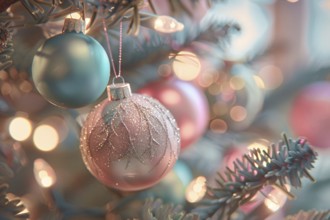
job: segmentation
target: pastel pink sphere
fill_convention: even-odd
[[[161,78],[160,80],[149,83],[138,91],[138,93],[144,94],[152,97],[156,99],[170,111],[176,120],[179,128],[180,128],[181,144],[181,150],[186,148],[198,140],[204,133],[209,121],[209,109],[207,99],[201,90],[194,85],[188,82],[177,79],[173,77],[171,78]]]

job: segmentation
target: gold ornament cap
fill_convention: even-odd
[[[124,99],[132,96],[132,94],[130,84],[126,83],[115,83],[117,84],[112,84],[108,86],[107,87],[107,91],[109,100],[115,101],[118,100]]]
[[[82,19],[66,18],[64,21],[64,25],[62,31],[63,33],[68,32],[85,33],[85,23]]]

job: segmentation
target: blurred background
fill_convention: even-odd
[[[133,92],[149,95],[159,100],[172,113],[178,124],[181,136],[181,150],[179,158],[173,169],[156,186],[137,192],[123,192],[106,188],[89,173],[83,162],[79,148],[81,127],[93,106],[106,98],[106,92],[95,102],[82,108],[66,109],[52,105],[39,94],[32,80],[31,71],[32,60],[38,48],[49,38],[61,33],[65,17],[79,17],[73,1],[21,0],[4,9],[8,1],[1,1],[0,50],[0,120],[2,163],[8,165],[15,175],[8,180],[9,192],[21,198],[30,214],[30,219],[58,219],[59,212],[65,210],[70,219],[115,219],[114,215],[105,213],[109,208],[124,219],[136,217],[146,197],[162,198],[164,202],[180,204],[189,209],[205,195],[206,181],[212,185],[216,174],[251,148],[262,148],[281,139],[282,131],[294,138],[305,137],[319,154],[315,167],[311,172],[317,182],[304,181],[302,190],[291,189],[297,198],[286,202],[286,196],[273,189],[266,193],[282,202],[267,201],[267,197],[260,195],[250,204],[240,209],[247,213],[258,203],[263,202],[274,214],[268,219],[279,219],[302,210],[316,209],[320,210],[329,209],[330,199],[330,88],[330,26],[330,0],[237,0],[223,1],[189,0],[171,1],[151,0],[156,14],[150,8],[150,1],[139,1],[141,17],[138,34],[128,36],[130,10],[126,15],[110,13],[106,20],[99,9],[115,3],[106,1],[86,0],[86,33],[99,41],[106,51],[110,42],[115,65],[118,63],[119,33],[119,23],[115,16],[123,18],[122,75],[131,86]],[[102,21],[106,22],[108,28],[105,33],[102,27]],[[97,19],[88,28],[88,20]],[[58,4],[51,13],[52,4]]]

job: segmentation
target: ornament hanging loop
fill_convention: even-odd
[[[115,85],[116,84],[115,80],[116,82],[116,79],[120,79],[121,80],[121,84],[125,84],[125,80],[124,79],[121,75],[117,76],[119,75],[115,76],[112,80],[112,85]]]

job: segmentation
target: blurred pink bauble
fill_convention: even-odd
[[[289,120],[294,134],[299,136],[306,137],[312,145],[318,148],[330,148],[330,82],[316,82],[307,86],[300,91],[295,97],[293,102]]]
[[[171,169],[174,165],[178,157],[180,149],[180,139],[178,129],[175,120],[168,110],[163,107],[159,102],[149,97],[137,94],[131,94],[129,84],[116,84],[110,86],[110,91],[112,100],[106,99],[94,108],[89,114],[82,129],[81,136],[81,143],[80,147],[83,159],[89,171],[102,183],[112,188],[127,191],[133,191],[147,188],[155,184],[163,178]]]
[[[175,78],[171,78],[167,79],[163,78],[159,80],[148,84],[139,90],[138,92],[152,97],[160,101],[173,115],[177,122],[180,129],[181,143],[181,149],[184,149],[199,139],[204,133],[209,121],[209,110],[207,100],[204,94],[194,85],[188,82],[179,80]]]

